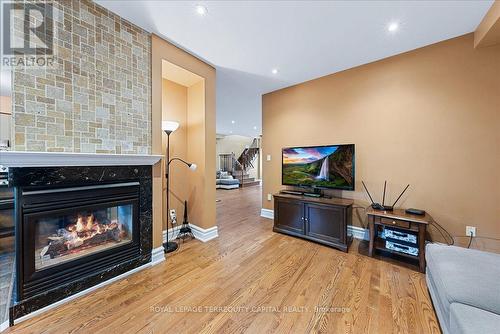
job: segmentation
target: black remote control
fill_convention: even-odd
[[[413,208],[409,208],[404,211],[409,214],[420,215],[425,215],[425,211],[423,210]]]

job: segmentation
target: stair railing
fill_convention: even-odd
[[[260,149],[258,139],[254,138],[250,146],[246,147],[238,158],[237,160],[234,152],[230,153],[219,154],[219,165],[221,170],[224,171],[230,172],[235,178],[239,178],[241,187],[245,186],[244,185],[244,178],[246,171],[250,168],[255,168],[253,162],[258,154]]]

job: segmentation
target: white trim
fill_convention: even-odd
[[[98,284],[54,303],[40,309],[14,320],[14,326],[24,321],[32,318],[38,315],[62,305],[82,296],[86,295],[100,288],[122,279],[128,276],[158,264],[165,260],[165,258],[163,255],[163,246],[161,246],[152,250],[152,261],[141,266],[133,269],[122,274],[105,281]],[[163,259],[160,259],[158,253],[162,253]],[[2,331],[4,327],[0,327],[0,331]],[[4,326],[4,323],[0,325],[0,326]]]
[[[274,219],[274,210],[270,209],[266,209],[262,208],[261,211],[261,217],[269,219]]]
[[[193,234],[196,239],[201,241],[206,242],[213,239],[218,237],[218,227],[214,226],[207,229],[202,228],[196,225],[190,223],[189,226],[191,227]],[[168,229],[169,237],[168,241],[172,241],[177,238],[180,229],[182,224],[176,226],[173,228]],[[164,244],[167,241],[166,236],[167,232],[165,229],[163,232],[163,240]]]
[[[168,239],[169,241],[173,241],[177,236],[181,227],[182,226],[178,225],[173,228],[168,229]],[[163,243],[165,243],[167,242],[167,238],[166,233],[167,235],[167,230],[164,230],[162,236]]]
[[[0,154],[0,165],[8,167],[43,167],[66,166],[97,166],[138,165],[153,165],[159,161],[164,156],[160,155],[150,155],[140,154],[136,155],[128,154],[99,154],[79,153],[57,152],[1,151]]]
[[[9,329],[9,320],[6,321],[2,323],[0,323],[0,332],[1,332],[7,329],[8,327]]]
[[[206,242],[210,240],[214,239],[218,237],[218,227],[216,226],[211,227],[207,229],[202,228],[198,226],[191,224],[189,224],[196,239],[197,239],[203,242]]]
[[[165,261],[165,258],[164,247],[162,246],[155,248],[152,251],[152,257],[151,266],[153,266]]]
[[[364,228],[351,225],[348,225],[348,235],[352,235],[353,237],[354,238],[362,240],[369,240],[369,230]]]

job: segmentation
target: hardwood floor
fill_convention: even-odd
[[[181,244],[180,250],[168,257],[167,261],[150,269],[142,271],[76,300],[13,327],[6,333],[252,333],[436,333],[440,332],[427,290],[424,275],[415,271],[360,254],[364,244],[354,241],[347,254],[318,244],[272,232],[272,221],[260,217],[260,187],[250,187],[237,190],[219,190],[216,195],[221,201],[217,203],[217,221],[220,237],[206,243],[194,240]]]

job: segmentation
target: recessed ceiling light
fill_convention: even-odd
[[[396,32],[399,28],[399,24],[396,22],[392,22],[387,26],[387,30],[390,32]]]
[[[234,133],[232,132],[234,131],[229,131],[230,134]]]
[[[279,72],[278,69],[274,68],[274,70],[273,68],[271,72],[273,73],[271,74],[277,74]]]
[[[232,120],[231,123],[234,124],[236,123],[235,120]]]
[[[202,5],[196,5],[196,13],[200,15],[201,16],[205,16],[208,12],[208,11],[207,7],[206,7]]]
[[[254,126],[253,129],[256,130],[257,130],[257,126]]]

